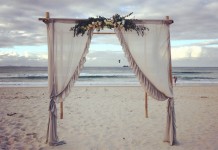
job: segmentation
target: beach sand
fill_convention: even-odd
[[[46,87],[40,88],[0,87],[0,149],[35,149],[46,150],[50,149],[55,150],[113,150],[182,150],[218,150],[218,86],[213,86],[178,86],[174,87],[175,105],[177,132],[177,137],[179,144],[175,146],[171,146],[167,143],[163,142],[166,122],[166,110],[167,102],[154,100],[150,96],[148,99],[148,112],[149,118],[145,118],[144,100],[145,94],[142,87],[132,87],[92,86],[88,87],[84,86],[78,86],[73,88],[71,93],[64,102],[64,119],[58,119],[58,135],[60,140],[64,140],[67,144],[55,147],[48,146],[45,142],[48,118],[48,107],[49,103],[48,94],[48,90]],[[57,104],[59,114],[59,103],[58,106]]]

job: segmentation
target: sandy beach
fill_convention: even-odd
[[[144,99],[144,92],[142,87],[135,86],[131,87],[95,86],[78,86],[73,88],[71,93],[64,102],[64,119],[58,119],[58,134],[60,140],[64,140],[67,144],[55,147],[48,146],[45,142],[48,118],[48,106],[49,102],[48,95],[48,89],[45,87],[30,88],[20,87],[0,87],[0,149],[19,149],[46,150],[50,149],[57,150],[112,150],[178,150],[218,150],[218,85],[208,86],[178,86],[174,87],[175,104],[178,145],[170,147],[168,143],[163,142],[166,120],[166,101],[160,102],[149,97],[148,102],[148,112],[149,118],[145,118]],[[58,109],[59,114],[59,105],[57,105]]]

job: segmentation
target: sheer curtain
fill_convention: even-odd
[[[81,69],[85,61],[85,57],[88,51],[92,35],[92,30],[82,36],[78,36],[74,37],[73,35],[73,31],[70,31],[70,28],[76,24],[70,22],[68,23],[65,22],[52,20],[47,26],[48,28],[48,36],[49,54],[48,71],[49,83],[50,105],[49,110],[50,114],[47,133],[47,141],[50,145],[54,145],[63,144],[62,142],[58,141],[57,132],[57,114],[56,103],[62,101],[69,93],[71,88],[78,77]]]
[[[145,32],[144,36],[139,35],[134,31],[130,31],[126,32],[125,30],[119,28],[115,29],[116,34],[119,39],[128,60],[131,67],[138,78],[141,84],[144,88],[146,92],[147,92],[154,98],[161,101],[168,100],[168,108],[167,112],[168,112],[165,138],[164,141],[169,141],[172,146],[176,141],[175,117],[174,106],[173,94],[172,85],[170,79],[170,75],[169,71],[171,58],[170,57],[170,42],[169,25],[162,23],[155,23],[149,24],[144,24],[149,30]]]
[[[170,46],[169,27],[167,24],[159,23],[145,24],[149,29],[143,37],[134,32],[126,32],[119,29],[114,29],[119,39],[127,57],[130,65],[139,79],[142,85],[149,94],[156,99],[161,100],[168,100],[166,133],[164,141],[168,141],[172,146],[176,141],[175,119],[174,104],[172,86],[170,82],[169,70],[170,60]],[[52,19],[47,23],[48,33],[48,46],[49,50],[48,55],[49,56],[48,63],[48,73],[50,101],[49,108],[49,119],[46,142],[50,145],[57,145],[65,143],[58,140],[57,131],[57,114],[56,103],[64,99],[68,94],[71,87],[78,77],[81,69],[85,61],[85,59],[92,37],[93,31],[90,31],[82,36],[74,37],[70,28],[75,25],[75,20],[69,21],[59,19],[59,20]]]

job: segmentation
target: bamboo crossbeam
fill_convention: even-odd
[[[78,23],[79,21],[88,20],[86,19],[77,19],[71,18],[73,19],[67,18],[48,18],[50,19],[44,18],[39,18],[39,20],[44,22],[46,23],[52,21],[56,21],[66,23]],[[134,19],[136,20],[132,20],[137,24],[141,24],[152,23],[163,23],[172,24],[173,22],[174,21],[169,19],[167,20],[159,20],[143,19]],[[128,20],[127,18],[126,20]]]

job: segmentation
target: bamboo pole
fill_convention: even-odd
[[[148,96],[146,91],[145,94],[145,117],[148,118]]]
[[[173,82],[172,71],[172,66],[171,53],[171,47],[169,42],[170,52],[169,53],[170,57],[169,55],[170,59],[170,64],[169,68],[170,66],[169,71],[170,81],[172,86],[173,86]],[[168,20],[169,20],[169,16],[166,16],[165,19]]]
[[[60,107],[60,119],[63,119],[63,102],[61,98]],[[45,12],[45,19],[48,20],[50,19],[50,15],[49,12]]]
[[[61,100],[60,105],[60,119],[63,119],[63,99],[61,97],[60,102]],[[46,11],[46,15],[50,16],[49,15],[49,12],[48,15]]]
[[[45,12],[45,18],[48,19],[50,18],[49,12]]]

